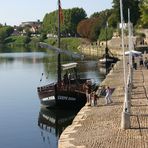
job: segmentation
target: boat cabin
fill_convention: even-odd
[[[66,64],[62,64],[62,72],[64,75],[63,76],[63,80],[66,84],[68,82],[65,82],[70,80],[71,81],[75,79],[75,80],[78,79],[77,70],[77,64],[79,63],[70,63]]]
[[[76,68],[78,63],[70,63],[66,64],[62,64],[62,69],[63,71],[66,70],[74,68]]]

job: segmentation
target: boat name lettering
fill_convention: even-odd
[[[58,96],[58,99],[61,100],[66,100],[75,101],[76,99],[76,98],[64,96]]]

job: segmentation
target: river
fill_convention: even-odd
[[[58,139],[61,133],[65,128],[65,127],[71,123],[77,112],[66,111],[60,110],[49,110],[41,108],[37,93],[37,86],[56,80],[56,62],[48,59],[56,59],[53,55],[50,56],[43,52],[20,52],[18,53],[0,53],[0,147],[3,148],[57,148],[58,143]],[[97,66],[96,61],[79,61],[80,75],[84,77],[89,77],[93,78],[98,84],[104,79],[104,74],[101,74]]]

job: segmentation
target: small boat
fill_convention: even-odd
[[[100,58],[98,64],[101,66],[99,67],[103,67],[110,68],[112,64],[116,63],[119,59],[118,58],[113,56],[114,55],[110,55],[107,53],[108,54],[104,54],[102,58]]]
[[[106,29],[105,27],[106,33],[106,41],[105,54],[99,59],[98,63],[100,67],[105,67],[106,69],[107,72],[109,68],[110,69],[111,68],[113,63],[116,63],[119,59],[113,55],[111,51],[109,49],[107,43],[107,31],[108,23],[106,23]]]

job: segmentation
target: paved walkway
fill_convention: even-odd
[[[114,70],[110,72],[106,79],[102,83],[102,85],[108,85],[115,89],[112,95],[113,102],[109,105],[105,105],[105,99],[101,97],[98,101],[98,107],[89,107],[87,106],[83,107],[74,120],[71,126],[68,127],[62,134],[59,141],[59,148],[148,148],[148,100],[146,92],[148,93],[148,70],[143,68],[142,71],[139,67],[137,70],[134,70],[134,74],[133,81],[134,86],[132,92],[132,96],[131,105],[132,103],[131,112],[131,118],[130,116],[131,124],[131,128],[127,130],[121,129],[121,116],[123,109],[123,102],[124,98],[123,89],[123,69],[122,62],[119,62]]]

